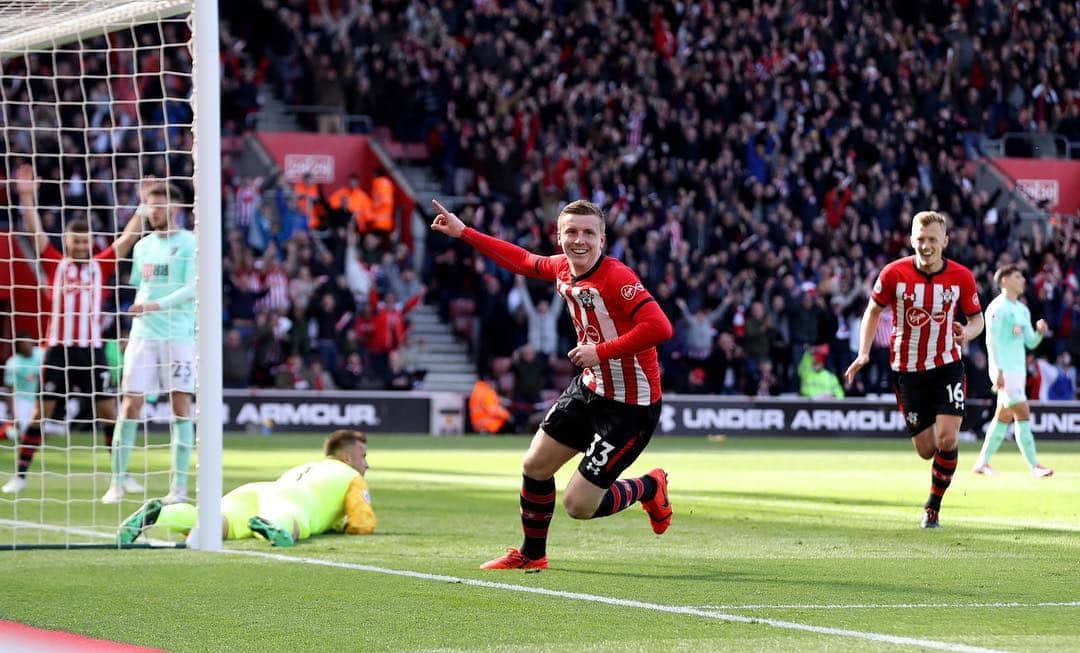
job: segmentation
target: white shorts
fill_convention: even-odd
[[[122,393],[144,395],[176,392],[195,393],[195,343],[160,340],[137,339],[130,340],[125,351],[124,367],[121,384]]]
[[[14,414],[13,418],[18,426],[20,433],[24,432],[30,423],[35,404],[35,400],[31,398],[24,398],[16,396],[13,400],[14,408]]]
[[[997,396],[997,405],[1007,408],[1027,401],[1026,392],[1026,373],[1016,373],[1004,372],[1004,379],[1005,383],[1004,388],[998,391]],[[992,382],[997,381],[993,377]]]

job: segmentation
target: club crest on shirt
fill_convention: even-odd
[[[593,292],[590,288],[585,288],[580,290],[578,297],[583,308],[588,311],[595,310]]]
[[[942,293],[942,299],[943,303],[948,304],[954,302],[957,297],[955,292],[951,289],[945,289]]]

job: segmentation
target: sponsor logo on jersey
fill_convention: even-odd
[[[1020,325],[1015,325],[1012,330],[1013,335],[1018,336],[1022,334],[1023,332],[1023,327]]]
[[[635,284],[628,284],[623,286],[620,291],[622,298],[627,301],[632,300],[639,291],[645,291],[644,287],[640,282]]]
[[[917,307],[910,307],[905,314],[905,318],[908,325],[913,328],[917,329],[927,325],[931,318],[930,314],[924,309]]]
[[[141,266],[141,274],[143,279],[147,280],[155,276],[168,276],[168,264],[156,264],[146,263]]]

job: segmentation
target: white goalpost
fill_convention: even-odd
[[[220,115],[217,0],[11,0],[0,3],[0,202],[0,412],[5,419],[0,444],[0,549],[121,547],[116,531],[124,519],[150,498],[186,499],[197,506],[197,527],[185,545],[206,550],[221,549],[222,444]],[[182,546],[185,538],[165,532],[141,540],[137,546]],[[157,347],[151,357],[130,342]],[[153,380],[144,387],[131,381],[140,375]],[[198,408],[184,408],[193,391]]]

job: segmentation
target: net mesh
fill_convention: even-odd
[[[157,215],[173,214],[176,226],[190,228],[193,196],[193,86],[189,15],[176,12],[188,3],[87,0],[2,3],[0,10],[0,87],[4,194],[0,218],[0,356],[4,365],[4,448],[0,450],[0,482],[19,491],[0,493],[0,545],[100,543],[114,538],[118,523],[149,497],[164,496],[178,479],[170,446],[170,389],[171,380],[194,374],[193,338],[188,359],[174,347],[159,347],[155,356],[142,353],[133,361],[144,377],[161,379],[162,391],[146,393],[128,468],[130,481],[114,475],[113,432],[124,354],[133,322],[132,304],[147,304],[146,285],[178,265],[195,265],[181,250],[165,268],[133,265],[129,244],[161,237],[151,231]],[[158,317],[183,322],[184,311],[194,312],[193,300],[162,309]],[[101,501],[115,481],[129,490],[113,504]],[[43,440],[39,445],[30,426],[34,407],[42,417]],[[164,200],[152,193],[148,177],[172,186]],[[10,485],[31,456],[21,489]],[[81,223],[89,226],[88,237],[78,235]],[[110,251],[123,254],[110,264]]]

